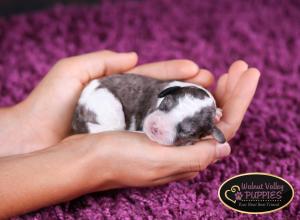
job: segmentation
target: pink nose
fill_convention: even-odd
[[[156,123],[152,124],[150,128],[150,132],[155,136],[157,137],[163,135],[163,133],[158,127]]]

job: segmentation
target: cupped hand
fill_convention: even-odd
[[[144,134],[129,132],[105,132],[105,133],[90,135],[79,135],[71,136],[63,141],[68,145],[77,144],[90,147],[94,159],[89,168],[93,174],[94,181],[90,191],[94,191],[129,186],[150,186],[163,184],[173,181],[192,178],[209,165],[217,160],[230,155],[230,145],[220,145],[211,139],[202,140],[192,146],[174,147],[163,146],[149,140]],[[217,125],[224,133],[228,141],[232,138],[238,129],[255,92],[260,75],[259,71],[253,67],[248,69],[248,65],[242,61],[236,61],[231,66],[227,74],[222,75],[218,82],[215,94],[219,107],[223,107],[223,116]],[[103,180],[103,176],[106,176],[106,182],[100,186],[99,183]],[[197,80],[191,79],[195,84]],[[137,71],[141,72],[138,66]],[[101,160],[101,164],[96,162]]]
[[[177,60],[160,62],[136,67],[137,57],[136,53],[117,53],[109,51],[102,51],[61,60],[55,65],[28,98],[16,106],[5,109],[0,109],[0,141],[0,156],[7,156],[15,154],[23,154],[9,157],[4,157],[0,159],[3,177],[0,182],[5,190],[3,196],[4,202],[0,209],[4,210],[4,216],[15,215],[74,198],[86,193],[115,188],[133,186],[137,187],[158,185],[177,180],[192,178],[209,165],[217,160],[230,154],[230,145],[219,145],[212,139],[204,139],[193,145],[180,147],[171,147],[160,145],[151,141],[143,133],[125,132],[105,132],[97,134],[85,134],[69,136],[71,120],[75,106],[83,88],[90,80],[119,72],[129,72],[142,74],[161,79],[174,79],[185,80],[205,86],[211,85],[213,78],[210,72],[199,69],[195,63],[187,60]],[[232,138],[238,129],[255,92],[260,74],[257,69],[248,67],[244,61],[237,61],[231,65],[228,72],[219,78],[215,95],[219,107],[223,108],[223,116],[217,126],[223,131],[228,141]],[[10,188],[15,185],[17,190],[12,192]],[[23,199],[26,203],[17,202]],[[21,153],[36,151],[28,154]]]
[[[215,149],[215,141],[211,140],[206,140],[205,142],[190,146],[182,147],[173,147],[163,146],[150,140],[146,135],[137,132],[115,131],[110,132],[104,132],[97,134],[82,134],[71,136],[65,139],[56,146],[62,149],[65,148],[81,149],[84,160],[84,171],[85,175],[81,179],[85,182],[80,184],[87,190],[86,193],[124,187],[139,187],[161,185],[173,181],[192,178],[195,176],[216,158],[220,158],[225,155],[219,155],[210,149]]]
[[[111,51],[101,51],[63,59],[57,62],[49,72],[39,84],[25,100],[11,109],[12,119],[8,123],[6,133],[2,132],[3,138],[0,139],[6,140],[5,145],[9,146],[9,151],[2,150],[4,155],[30,152],[52,146],[68,136],[70,132],[70,128],[73,112],[84,86],[94,79],[117,73],[121,73],[125,72],[142,74],[161,79],[168,79],[191,80],[204,86],[208,86],[214,81],[211,73],[203,69],[199,69],[197,65],[193,62],[188,60],[175,60],[165,61],[135,66],[138,58],[135,52],[127,53],[118,53]],[[10,134],[15,132],[15,136]]]

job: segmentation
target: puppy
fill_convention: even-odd
[[[215,100],[211,93],[202,87],[195,84],[177,81],[163,81],[135,74],[116,74],[111,76],[91,81],[85,88],[82,93],[75,111],[72,123],[72,127],[75,133],[96,133],[106,131],[124,130],[137,131],[142,131],[152,140],[164,145],[181,145],[192,144],[206,136],[211,135],[220,143],[225,143],[226,140],[223,134],[215,125],[222,115],[221,109],[217,108]]]

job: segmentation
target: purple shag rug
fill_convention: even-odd
[[[300,68],[300,3],[295,1],[196,1],[148,0],[150,1],[105,1],[95,6],[56,6],[48,10],[0,19],[0,105],[4,106],[16,103],[25,98],[56,61],[63,57],[105,48],[120,51],[137,51],[140,56],[140,62],[146,62],[178,58],[189,58],[218,75],[226,71],[229,65],[236,59],[242,59],[261,70],[262,76],[256,95],[237,135],[232,142],[233,150],[230,157],[211,166],[192,180],[172,183],[158,187],[138,189],[123,189],[90,194],[66,203],[48,207],[15,219],[201,219],[233,219],[253,217],[260,219],[300,219]],[[251,171],[268,172],[286,178],[295,188],[295,197],[291,204],[282,210],[272,214],[251,216],[240,214],[225,208],[218,199],[217,192],[219,186],[226,179],[234,175]]]

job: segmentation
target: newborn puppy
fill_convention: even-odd
[[[143,76],[132,74],[118,74],[92,81],[86,86],[81,95],[73,117],[72,126],[75,133],[96,133],[106,131],[120,130],[143,131],[152,140],[165,145],[182,145],[191,144],[208,135],[212,135],[220,144],[226,142],[223,134],[215,125],[222,115],[221,110],[217,108],[214,98],[207,90],[200,86],[195,84],[177,81],[163,81]]]

